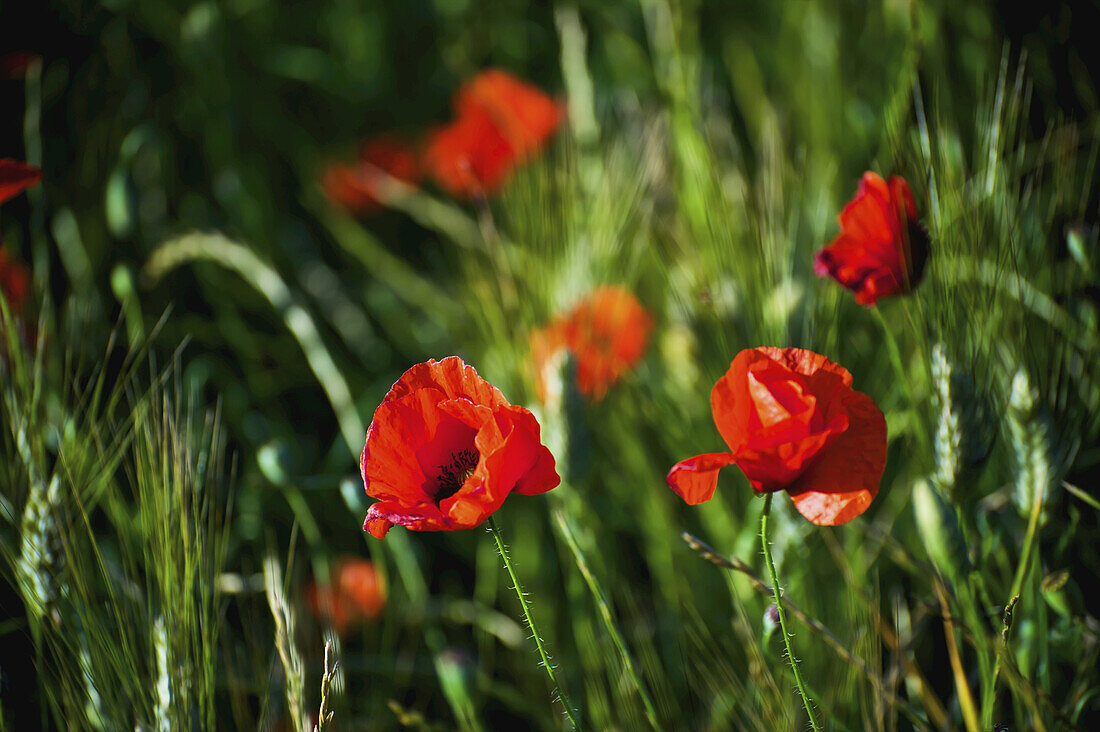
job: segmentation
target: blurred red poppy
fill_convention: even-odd
[[[539,90],[502,70],[490,69],[479,73],[459,90],[454,101],[455,121],[429,134],[424,153],[424,164],[442,188],[453,195],[467,197],[494,192],[502,186],[516,165],[536,153],[555,132],[564,118],[564,106]]]
[[[537,88],[520,80],[507,72],[497,69],[488,69],[477,75],[458,91],[455,101],[456,116],[460,118],[484,112],[491,118],[511,147],[515,156],[521,159],[538,150],[555,132],[564,119],[564,106]]]
[[[654,321],[630,290],[615,286],[606,286],[596,290],[564,317],[533,333],[531,339],[531,350],[536,372],[536,386],[541,400],[546,401],[544,370],[551,359],[564,348],[576,357],[576,382],[578,390],[590,399],[599,400],[605,395],[608,388],[642,358]]]
[[[19,79],[24,77],[30,65],[41,57],[37,54],[26,51],[16,51],[0,55],[0,80],[9,79]]]
[[[754,490],[761,492],[787,490],[797,510],[815,525],[840,525],[863,513],[877,493],[886,460],[886,421],[871,398],[851,388],[852,376],[846,369],[811,351],[795,348],[752,348],[738,353],[725,375],[714,386],[711,396],[713,418],[730,451],[694,456],[675,465],[668,474],[667,484],[691,506],[712,498],[720,468],[734,463],[744,472]]]
[[[335,163],[328,166],[322,174],[321,185],[326,196],[332,204],[359,215],[370,215],[378,212],[383,206],[379,194],[379,171],[408,184],[415,185],[421,180],[421,172],[415,151],[409,146],[395,138],[386,136],[367,141],[362,147],[359,159],[351,164]]]
[[[330,574],[330,584],[323,585],[311,580],[305,591],[307,603],[315,617],[327,619],[338,634],[344,635],[348,629],[359,622],[376,618],[380,615],[386,605],[387,593],[382,577],[370,561],[352,557],[342,557],[335,562]]]
[[[17,195],[27,188],[38,183],[41,178],[41,171],[36,168],[25,163],[9,159],[0,159],[0,204]]]
[[[8,304],[9,309],[14,313],[19,313],[30,292],[30,286],[31,278],[28,269],[21,262],[10,255],[4,246],[0,244],[0,290]]]
[[[815,270],[819,275],[831,277],[855,294],[857,302],[871,306],[880,298],[909,293],[922,277],[929,251],[928,234],[918,222],[915,204],[907,183],[903,178],[894,176],[887,182],[874,172],[865,172],[857,194],[838,216],[842,232],[815,256]]]
[[[367,494],[380,500],[369,508],[363,528],[381,539],[393,524],[413,530],[456,530],[477,527],[498,509],[511,492],[534,496],[552,489],[560,483],[552,454],[541,444],[540,427],[530,410],[510,404],[499,391],[456,356],[431,361],[413,366],[396,382],[374,414],[361,460],[361,470]]]

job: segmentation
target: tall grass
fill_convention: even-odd
[[[7,632],[27,636],[29,658],[5,658],[6,674],[33,672],[38,687],[28,691],[51,727],[100,729],[214,727],[221,606],[215,580],[224,562],[226,515],[224,445],[219,414],[199,412],[178,381],[178,363],[140,384],[141,351],[109,353],[100,366],[81,366],[57,351],[49,320],[43,317],[35,346],[20,343],[13,328],[5,331],[7,356],[2,401],[4,461],[1,568],[24,608]],[[5,711],[5,721],[18,728],[31,724],[23,705]]]

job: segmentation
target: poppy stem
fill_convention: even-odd
[[[511,579],[527,625],[534,638],[542,663],[552,684],[554,691],[564,708],[566,716],[574,730],[580,729],[574,710],[563,688],[558,681],[555,669],[551,662],[548,651],[540,633],[537,628],[520,581],[515,571],[499,530],[491,516],[488,520],[488,530],[493,537],[500,555]]]
[[[787,658],[790,664],[798,691],[812,727],[815,732],[820,732],[822,728],[819,724],[813,709],[813,703],[807,692],[795,657],[792,650],[790,638],[787,628],[786,616],[781,598],[781,592],[767,537],[767,528],[772,496],[771,492],[765,495],[765,502],[761,517],[760,533],[762,546],[780,626],[785,646]]]

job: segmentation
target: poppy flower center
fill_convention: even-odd
[[[452,496],[459,491],[476,468],[480,457],[477,449],[470,448],[459,450],[451,454],[450,461],[440,466],[436,478],[437,490],[433,500],[438,505],[444,500]]]

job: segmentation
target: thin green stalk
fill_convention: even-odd
[[[917,403],[911,387],[909,375],[906,371],[899,346],[893,332],[879,307],[875,306],[870,308],[874,318],[878,321],[883,331],[890,360],[906,398],[907,407],[911,409],[916,407]],[[932,446],[924,429],[919,429],[914,431],[920,441],[923,451],[927,454],[932,454]]]
[[[632,657],[621,634],[616,625],[601,587],[590,569],[564,512],[558,509],[554,515],[563,536],[590,591],[597,606],[604,625],[619,653],[626,671],[636,689],[645,709],[647,719],[655,730],[661,730],[654,705],[638,674]]]
[[[790,636],[788,632],[786,618],[781,597],[781,592],[767,537],[767,526],[772,497],[772,493],[768,493],[765,497],[765,503],[761,516],[761,522],[760,533],[763,552],[772,587],[772,592],[776,607],[787,656],[799,694],[812,727],[815,732],[820,732],[821,728],[814,713],[812,701],[808,694],[791,647]]]
[[[1014,597],[1020,595],[1023,583],[1029,564],[1030,557],[1037,537],[1044,495],[1044,490],[1041,484],[1039,490],[1032,505],[1022,551],[1020,559],[1009,596]]]
[[[558,682],[557,675],[541,635],[536,626],[519,579],[511,561],[499,530],[491,516],[488,520],[488,529],[495,541],[499,553],[506,569],[511,579],[527,625],[533,636],[539,653],[542,665],[545,669],[554,689],[555,693],[562,704],[569,722],[574,730],[580,729],[574,710],[563,688]]]
[[[821,637],[830,648],[846,663],[860,671],[872,685],[876,694],[880,694],[892,705],[896,707],[919,729],[926,723],[921,714],[909,704],[883,685],[882,679],[870,669],[864,660],[854,655],[845,644],[820,621],[804,611],[794,601],[787,601],[785,611],[789,610],[795,618]],[[718,567],[738,572],[745,576],[756,591],[768,596],[773,596],[772,587],[764,582],[751,568],[737,557],[718,554],[713,548],[694,535],[685,531],[680,535],[687,545],[704,559]],[[925,702],[927,714],[933,727],[941,727],[946,716],[939,701],[929,697]],[[914,676],[922,687],[929,687],[928,683],[915,666],[906,670],[907,674]],[[883,636],[887,645],[896,648],[898,644],[896,639],[890,640]],[[935,710],[929,710],[930,703],[935,705]]]
[[[283,319],[285,325],[298,342],[310,367],[329,400],[346,444],[353,455],[357,455],[366,429],[358,413],[347,382],[331,357],[309,312],[299,303],[278,273],[246,247],[220,234],[193,233],[165,241],[154,253],[144,268],[144,277],[150,282],[155,282],[173,269],[187,262],[198,260],[212,261],[235,272],[266,298]]]

